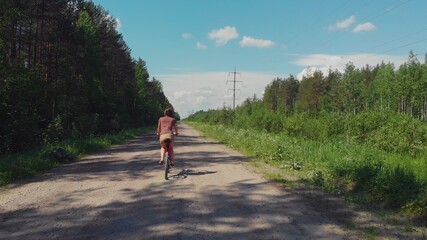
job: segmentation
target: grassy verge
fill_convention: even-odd
[[[401,213],[422,220],[425,224],[427,217],[427,155],[412,156],[385,152],[369,145],[353,144],[348,144],[344,141],[332,140],[321,142],[289,137],[283,134],[276,134],[253,130],[233,129],[219,125],[215,126],[197,123],[188,123],[203,132],[207,136],[214,138],[245,154],[275,167],[281,171],[297,177],[303,181],[307,181],[322,188],[326,191],[344,195],[347,199],[360,205],[375,207]],[[278,178],[279,174],[275,174],[274,178]]]
[[[5,185],[14,181],[30,177],[49,169],[55,166],[60,165],[62,161],[55,154],[60,149],[60,153],[68,159],[63,159],[66,160],[77,159],[82,157],[86,154],[109,148],[110,146],[124,142],[150,130],[149,128],[139,128],[137,129],[131,129],[120,132],[120,133],[84,139],[69,140],[48,145],[32,151],[20,154],[16,154],[0,157],[0,186]]]

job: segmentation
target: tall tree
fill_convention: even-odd
[[[275,78],[271,83],[267,85],[264,92],[263,101],[267,108],[268,109],[271,111],[275,112],[278,110],[279,102],[279,93],[280,87],[282,80],[279,78]]]
[[[341,76],[342,74],[337,70],[335,70],[329,69],[328,74],[325,78],[324,81],[324,92],[321,97],[321,106],[322,110],[333,111],[338,111],[338,112],[343,110],[342,107],[344,105],[343,100],[340,96],[341,90]]]
[[[134,61],[131,56],[130,51],[122,36],[116,31],[117,21],[100,6],[96,6],[92,1],[78,0],[4,0],[0,6],[0,154],[21,151],[48,142],[56,141],[69,137],[80,137],[117,131],[125,128],[141,126],[152,122],[160,115],[159,111],[170,104],[163,92],[161,83],[155,79],[148,81],[148,73],[142,60]]]
[[[355,68],[355,66],[351,63],[347,64],[347,65],[343,75],[343,93],[345,100],[345,108],[347,112],[352,112],[354,115],[363,109],[363,79],[360,70]]]
[[[320,109],[320,101],[321,97],[324,92],[323,73],[320,71],[316,71],[310,76],[304,76],[300,83],[299,91],[297,95],[297,105],[302,109],[306,111],[318,112]]]
[[[291,114],[294,110],[296,102],[297,95],[299,87],[299,81],[292,75],[289,76],[289,77],[283,80],[280,86],[280,102],[284,112],[287,114]]]

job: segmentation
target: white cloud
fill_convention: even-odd
[[[120,19],[119,18],[115,18],[116,24],[116,29],[119,33],[120,32],[122,27],[122,23]]]
[[[239,43],[241,47],[249,47],[268,48],[276,46],[274,42],[270,40],[259,39],[251,38],[253,37],[244,36],[240,43]]]
[[[333,25],[328,26],[328,31],[332,31],[345,29],[349,28],[352,24],[356,22],[356,18],[353,16],[348,17],[348,18],[337,22]]]
[[[311,54],[298,59],[293,62],[297,65],[305,67],[307,66],[316,67],[321,67],[331,65],[339,65],[343,63],[344,63],[345,59],[341,56],[334,55],[320,54]]]
[[[396,67],[404,63],[407,59],[407,55],[381,55],[377,54],[359,53],[361,54],[340,55],[315,54],[304,56],[292,62],[297,65],[305,68],[297,75],[298,79],[303,78],[301,77],[308,74],[306,73],[314,72],[314,70],[320,70],[326,75],[330,69],[335,70],[344,71],[346,64],[352,62],[357,68],[361,68],[367,65],[374,66],[384,61],[386,63],[393,63]]]
[[[355,28],[351,31],[355,33],[363,31],[372,31],[376,29],[375,25],[371,24],[373,23],[367,22],[366,23],[360,24],[355,27]]]
[[[207,47],[207,46],[199,42],[198,41],[196,45],[197,49],[206,49]]]
[[[122,23],[120,19],[119,18],[115,18],[112,16],[108,14],[105,17],[106,20],[109,21],[114,22],[115,26],[114,26],[116,31],[119,32],[120,32],[120,31],[122,27]]]
[[[162,83],[165,94],[169,100],[181,117],[186,117],[193,112],[201,110],[216,109],[224,106],[228,107],[232,107],[232,91],[228,90],[232,88],[231,83],[226,84],[227,80],[232,80],[232,76],[229,76],[229,72],[191,72],[193,73],[155,75],[156,79],[159,79]],[[236,91],[236,104],[239,104],[249,97],[251,97],[255,94],[260,98],[265,88],[277,75],[267,73],[247,72],[242,71],[237,80],[243,81],[235,84],[239,91]]]
[[[228,43],[230,40],[238,38],[239,35],[235,27],[226,26],[226,27],[219,29],[212,30],[209,34],[208,32],[208,38],[215,41],[215,45],[218,46],[222,46]]]
[[[187,40],[193,37],[192,36],[190,33],[184,33],[180,36],[182,36],[182,38]]]
[[[189,93],[185,91],[178,91],[173,93],[173,97],[176,99],[179,99],[184,97],[188,95],[189,95]]]
[[[195,102],[196,104],[200,104],[204,103],[204,102],[207,98],[204,96],[197,96]]]

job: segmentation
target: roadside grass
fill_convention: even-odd
[[[375,239],[377,236],[377,230],[373,227],[371,227],[367,229],[366,228],[365,233],[368,239]]]
[[[152,128],[140,128],[136,129],[130,129],[114,134],[105,135],[97,137],[70,140],[53,143],[31,151],[19,154],[14,154],[0,157],[0,187],[18,180],[34,176],[44,171],[69,161],[77,160],[89,153],[95,152],[109,148],[113,145],[122,143],[127,140],[134,138],[139,135],[150,130]],[[54,155],[59,150],[68,159],[61,159]]]
[[[377,210],[382,209],[415,219],[419,222],[427,224],[427,152],[414,156],[395,153],[389,153],[378,149],[371,145],[351,144],[344,140],[336,139],[331,139],[327,141],[317,141],[291,137],[281,134],[268,133],[264,131],[227,128],[222,125],[212,125],[190,122],[186,122],[206,135],[226,144],[231,147],[259,161],[266,163],[286,173],[299,178],[299,181],[306,181],[332,193],[342,195],[348,200],[361,206]],[[279,172],[267,174],[267,178],[290,185],[289,180],[282,180]]]

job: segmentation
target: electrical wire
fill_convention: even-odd
[[[315,21],[302,31],[300,31],[293,36],[290,40],[287,40],[290,42],[294,40],[305,31],[306,32],[310,29],[319,24],[331,16],[347,5],[351,2],[351,0],[347,0],[347,1],[327,14],[319,19]],[[280,53],[279,51],[278,51],[273,54],[258,62],[257,63],[258,65],[263,64],[267,62],[272,59]],[[300,41],[297,42],[300,43]]]
[[[301,45],[301,44],[305,42],[309,39],[311,39],[315,38],[315,37],[325,31],[323,30],[325,29],[321,29],[318,31],[313,35],[311,35],[300,41],[298,43],[295,47],[297,47]],[[363,9],[368,7],[368,6],[374,2],[375,1],[369,1],[368,3],[360,7],[356,10],[349,14],[350,16],[354,16],[355,14]],[[337,35],[340,33],[336,34]],[[333,37],[332,40],[334,39]],[[341,34],[343,34],[342,32]]]
[[[368,59],[374,56],[378,56],[382,54],[394,51],[405,47],[419,43],[425,41],[427,41],[427,38],[423,38],[425,39],[422,39],[409,43],[396,47],[395,47],[391,49],[374,54],[369,55],[369,56],[358,59],[353,62],[358,62],[362,60]]]
[[[401,3],[391,7],[392,8],[387,9],[380,13],[372,17],[362,21],[363,22],[368,22],[373,20],[399,7],[400,7],[409,2],[413,0],[407,0],[403,2],[401,2]],[[318,44],[313,47],[308,49],[307,51],[312,51],[316,49],[321,46],[323,46],[341,37],[347,33],[348,32],[342,32],[338,34],[337,34],[331,38],[328,39],[320,42],[320,44]]]

